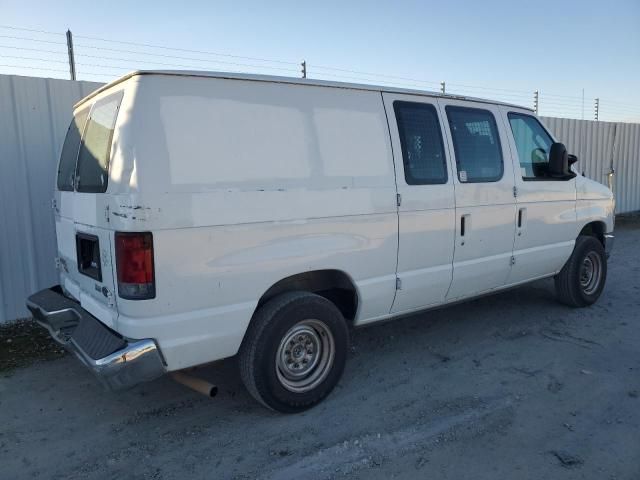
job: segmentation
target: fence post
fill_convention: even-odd
[[[594,111],[595,117],[595,121],[598,121],[599,119],[599,98],[596,98],[595,101]]]
[[[534,92],[533,109],[535,114],[538,114],[539,106],[539,92],[540,91],[536,90]]]
[[[442,94],[445,94],[446,92],[446,88],[445,81],[441,81],[440,84],[440,90]]]
[[[307,71],[306,64],[306,60],[303,60],[301,64],[302,70],[301,69],[302,77],[303,78],[307,78]]]
[[[67,30],[66,35],[68,51],[68,58],[69,62],[70,76],[71,80],[76,80],[76,74],[74,54],[72,34],[70,30]]]

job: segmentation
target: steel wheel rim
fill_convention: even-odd
[[[601,257],[594,251],[590,251],[585,257],[582,263],[580,271],[580,286],[585,294],[590,295],[594,293],[598,288],[600,284],[603,270]]]
[[[276,374],[279,381],[284,388],[295,393],[304,393],[310,391],[327,378],[333,364],[335,353],[335,342],[331,331],[323,322],[313,319],[308,319],[297,323],[286,332],[281,341],[276,353]]]

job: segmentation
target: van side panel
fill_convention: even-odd
[[[394,298],[397,251],[397,214],[393,159],[385,116],[380,93],[335,88],[233,80],[150,76],[137,77],[136,100],[123,137],[127,156],[119,167],[131,181],[130,192],[111,196],[110,223],[114,230],[153,232],[157,296],[153,300],[131,301],[118,298],[118,331],[132,338],[155,337],[171,371],[236,354],[258,301],[269,287],[285,277],[310,270],[333,269],[344,271],[356,284],[360,304],[356,322],[388,314]]]

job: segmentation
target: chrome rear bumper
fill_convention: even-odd
[[[81,307],[80,304],[63,295],[59,286],[35,293],[29,297],[26,304],[36,321],[48,330],[53,338],[78,357],[84,365],[88,367],[109,390],[120,390],[162,376],[166,371],[160,351],[152,339],[131,340],[125,338],[107,327]]]

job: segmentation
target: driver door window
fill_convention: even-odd
[[[531,116],[517,113],[509,113],[508,117],[519,159],[521,175],[524,180],[544,180],[548,181],[557,179],[550,176],[548,171],[549,161],[549,153],[553,140],[542,126],[537,119]]]

